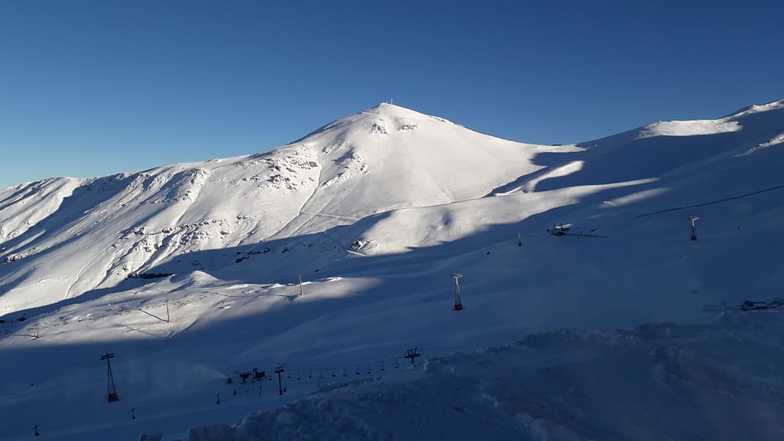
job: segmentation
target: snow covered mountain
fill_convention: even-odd
[[[194,251],[258,244],[263,241],[318,233],[384,212],[368,232],[336,241],[340,248],[348,248],[354,240],[368,253],[395,252],[469,234],[484,221],[467,214],[455,217],[469,225],[452,225],[433,218],[458,209],[476,213],[482,204],[501,205],[489,198],[476,204],[466,203],[490,195],[508,195],[522,190],[536,203],[519,202],[521,212],[547,210],[571,203],[544,193],[569,188],[576,194],[593,194],[620,187],[621,198],[606,198],[605,206],[625,205],[634,200],[678,191],[680,201],[698,201],[750,192],[779,184],[776,146],[784,141],[783,101],[768,104],[752,106],[718,120],[662,121],[621,134],[575,146],[545,146],[516,143],[480,134],[448,121],[385,103],[332,123],[291,144],[264,154],[176,165],[94,179],[55,178],[8,188],[0,193],[0,275],[0,314],[48,304],[98,288],[110,288],[128,277]],[[521,215],[493,210],[482,215],[487,222],[521,220]],[[191,262],[171,272],[200,268],[202,262]],[[702,187],[705,181],[715,181],[709,190]],[[434,207],[415,211],[402,209]]]
[[[86,180],[62,178],[15,186],[0,193],[0,236],[4,266],[0,267],[0,313],[47,304],[94,289],[114,286],[130,275],[147,270],[174,257],[194,251],[225,248],[321,231],[339,224],[352,223],[368,215],[402,208],[431,206],[479,198],[501,184],[542,168],[530,162],[534,154],[569,150],[521,144],[482,135],[447,121],[389,104],[381,104],[362,113],[333,122],[301,140],[265,154],[161,167],[141,172]]]
[[[185,426],[203,422],[200,411],[217,420],[236,413],[214,413],[214,393],[225,377],[240,369],[284,363],[299,369],[329,372],[386,358],[411,345],[435,355],[496,344],[563,327],[617,327],[662,320],[692,321],[744,300],[776,297],[784,275],[778,256],[784,244],[779,226],[784,218],[784,100],[749,107],[715,120],[662,121],[595,141],[555,146],[524,144],[484,135],[443,119],[385,103],[327,125],[297,141],[264,154],[175,165],[94,179],[54,178],[0,190],[0,352],[11,370],[0,381],[0,411],[19,416],[0,431],[0,438],[23,439],[37,418],[29,409],[43,407],[60,416],[51,421],[57,439],[101,439],[122,422],[131,406],[150,414],[146,429],[165,422]],[[101,368],[95,353],[106,350],[118,352],[116,370],[123,386],[122,403],[107,411],[102,400]],[[452,272],[462,272],[464,311],[452,312]],[[561,222],[572,225],[566,235],[554,235],[547,231]],[[697,216],[697,241],[689,241],[689,219]],[[161,382],[161,373],[175,369],[177,381]],[[36,363],[54,355],[60,357],[58,367]],[[240,410],[255,410],[256,402],[237,400]],[[68,388],[67,399],[51,400],[57,389]]]

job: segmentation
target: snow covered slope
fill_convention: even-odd
[[[404,382],[398,375],[375,375],[356,380],[338,379],[304,399],[281,408],[250,414],[235,425],[216,425],[191,428],[187,441],[315,440],[330,439],[361,440],[422,439],[560,441],[601,440],[780,440],[784,431],[781,374],[776,367],[784,363],[784,349],[781,338],[784,322],[782,313],[761,312],[721,314],[705,326],[684,326],[671,323],[648,324],[629,330],[579,332],[571,330],[530,335],[511,344],[432,359],[410,370],[421,373]]]
[[[334,122],[293,143],[264,154],[162,167],[141,172],[87,180],[55,179],[13,187],[0,193],[0,328],[0,352],[6,368],[0,381],[0,412],[16,416],[0,429],[0,438],[25,439],[45,408],[51,439],[103,439],[121,426],[131,438],[152,429],[173,433],[207,421],[223,422],[259,405],[246,391],[229,407],[215,405],[215,393],[226,390],[222,380],[239,370],[284,363],[289,369],[328,372],[399,357],[407,347],[418,346],[430,356],[517,340],[529,333],[563,328],[633,327],[643,322],[705,320],[704,310],[780,295],[784,272],[778,256],[784,247],[780,226],[784,218],[784,101],[775,101],[712,120],[659,122],[595,141],[565,146],[528,145],[494,138],[444,120],[386,103]],[[116,370],[123,400],[108,409],[101,398],[104,385],[98,353],[109,350],[117,353]],[[464,311],[453,313],[451,273],[462,272]],[[555,237],[546,231],[558,222],[572,224],[569,235]],[[688,216],[697,216],[698,241],[689,241]],[[142,421],[128,422],[130,407],[147,415]],[[268,396],[264,405],[274,407],[280,398]]]
[[[266,154],[161,167],[142,172],[81,181],[58,179],[9,188],[3,192],[0,219],[2,246],[0,273],[0,313],[48,304],[79,295],[91,289],[110,287],[130,276],[184,253],[258,243],[263,240],[319,231],[340,223],[351,223],[367,215],[399,208],[427,206],[477,198],[514,177],[542,168],[531,163],[531,158],[540,151],[561,150],[515,143],[483,135],[444,120],[388,104],[381,104],[362,113],[338,120],[297,142]]]

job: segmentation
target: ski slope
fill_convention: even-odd
[[[723,313],[704,325],[690,326],[662,323],[621,331],[558,331],[531,335],[507,345],[430,359],[426,364],[408,368],[407,376],[394,373],[338,382],[284,407],[254,412],[233,425],[209,425],[192,428],[186,437],[178,439],[213,441],[360,439],[389,440],[393,439],[542,440],[564,441],[585,440],[659,440],[663,439],[778,440],[784,432],[781,375],[777,367],[784,361],[781,340],[782,313]]]
[[[548,146],[518,143],[482,134],[446,120],[385,103],[331,123],[294,142],[263,154],[170,166],[94,179],[55,178],[0,190],[0,345],[3,373],[0,383],[0,413],[14,416],[0,425],[0,439],[27,439],[36,424],[48,439],[105,439],[112,432],[133,439],[141,432],[162,432],[174,440],[192,426],[231,421],[248,411],[274,407],[317,390],[324,384],[295,387],[285,399],[245,391],[217,406],[215,393],[227,394],[224,378],[251,367],[270,369],[279,363],[293,370],[324,373],[397,360],[406,348],[417,346],[430,358],[518,340],[526,335],[566,328],[631,328],[650,321],[705,322],[705,310],[778,295],[784,276],[777,254],[784,246],[779,227],[783,218],[784,100],[750,107],[714,120],[662,121],[602,139],[573,145]],[[115,371],[122,401],[106,405],[104,367],[97,358],[104,351],[116,352]],[[462,272],[464,312],[451,311],[453,272]],[[571,235],[556,238],[545,231],[556,223],[572,223]],[[698,241],[688,241],[688,216],[698,216]],[[132,407],[140,418],[129,420]]]

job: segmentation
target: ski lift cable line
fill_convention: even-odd
[[[140,308],[138,310],[143,313],[156,319],[160,321],[168,323],[169,321],[168,319],[164,319],[156,315],[146,311],[144,309]]]
[[[353,368],[358,364],[363,365],[379,365],[385,362],[393,362],[397,360],[405,360],[405,352],[400,352],[399,354],[382,358],[375,358],[368,360],[343,364],[301,364],[293,363],[265,364],[273,367],[263,368],[265,369],[258,368],[262,371],[271,371],[277,366],[283,366],[288,370],[293,372],[304,371],[313,371],[314,373]],[[237,370],[236,366],[223,368],[224,371],[233,372]]]
[[[784,189],[784,185],[779,185],[770,187],[755,191],[714,200],[700,203],[669,208],[641,214],[633,217],[636,219],[643,218],[655,215],[667,213],[681,210],[697,208],[744,198],[776,190]]]
[[[768,187],[754,191],[703,202],[692,204],[673,207],[645,213],[633,216],[634,219],[639,219],[661,214],[703,207],[745,198],[773,191],[784,189],[784,185],[775,185],[777,186]],[[569,232],[561,234],[564,235],[600,238],[607,238],[610,236],[579,233],[574,233]]]
[[[289,371],[297,372],[302,371],[311,371],[315,374],[321,372],[321,373],[344,369],[353,369],[358,365],[379,365],[386,362],[402,361],[406,359],[406,352],[403,350],[395,353],[395,355],[389,355],[385,357],[373,357],[372,359],[342,364],[300,364],[291,362],[283,363],[264,363],[256,366],[269,366],[269,368],[259,369],[263,371],[271,371],[278,366],[282,366]],[[484,346],[478,346],[474,344],[466,344],[464,345],[447,345],[426,346],[416,345],[417,351],[427,359],[448,355],[458,351],[464,351],[481,350]],[[248,369],[234,365],[223,368],[225,372],[247,371]]]
[[[390,357],[383,360],[367,361],[348,363],[341,366],[323,367],[304,367],[287,364],[275,364],[273,368],[261,370],[254,368],[252,372],[263,372],[285,373],[285,384],[292,384],[315,382],[319,384],[327,384],[336,381],[346,381],[346,378],[354,378],[358,376],[369,376],[376,377],[388,375],[387,372],[393,372],[401,369],[405,370],[420,369],[430,360],[437,359],[445,354],[440,354],[420,351],[420,347],[416,346],[406,349],[405,354],[401,353],[394,357]],[[252,382],[265,381],[273,381],[273,376],[250,377],[251,370],[246,369],[238,371],[234,371],[232,375],[227,376],[230,380],[236,373],[241,379],[243,375]],[[428,355],[418,364],[415,359]],[[283,393],[287,391],[288,386],[283,385]],[[458,347],[465,348],[463,344]],[[386,364],[390,361],[394,363]],[[232,384],[229,380],[227,384]],[[330,381],[334,378],[338,379]]]

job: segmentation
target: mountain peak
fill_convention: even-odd
[[[399,109],[412,110],[399,105],[394,104],[394,103],[383,101],[382,101],[368,109],[368,111],[384,110],[393,109]]]
[[[392,131],[410,131],[427,122],[445,123],[452,126],[452,122],[443,118],[422,113],[409,108],[386,102],[380,102],[374,106],[353,114],[340,118],[325,125],[292,142],[292,144],[329,136],[345,137],[347,133],[368,132],[375,134],[386,134]]]
[[[407,117],[430,118],[434,118],[431,116],[412,109],[391,103],[385,102],[381,102],[376,105],[360,113],[369,114],[376,114],[383,117]]]

